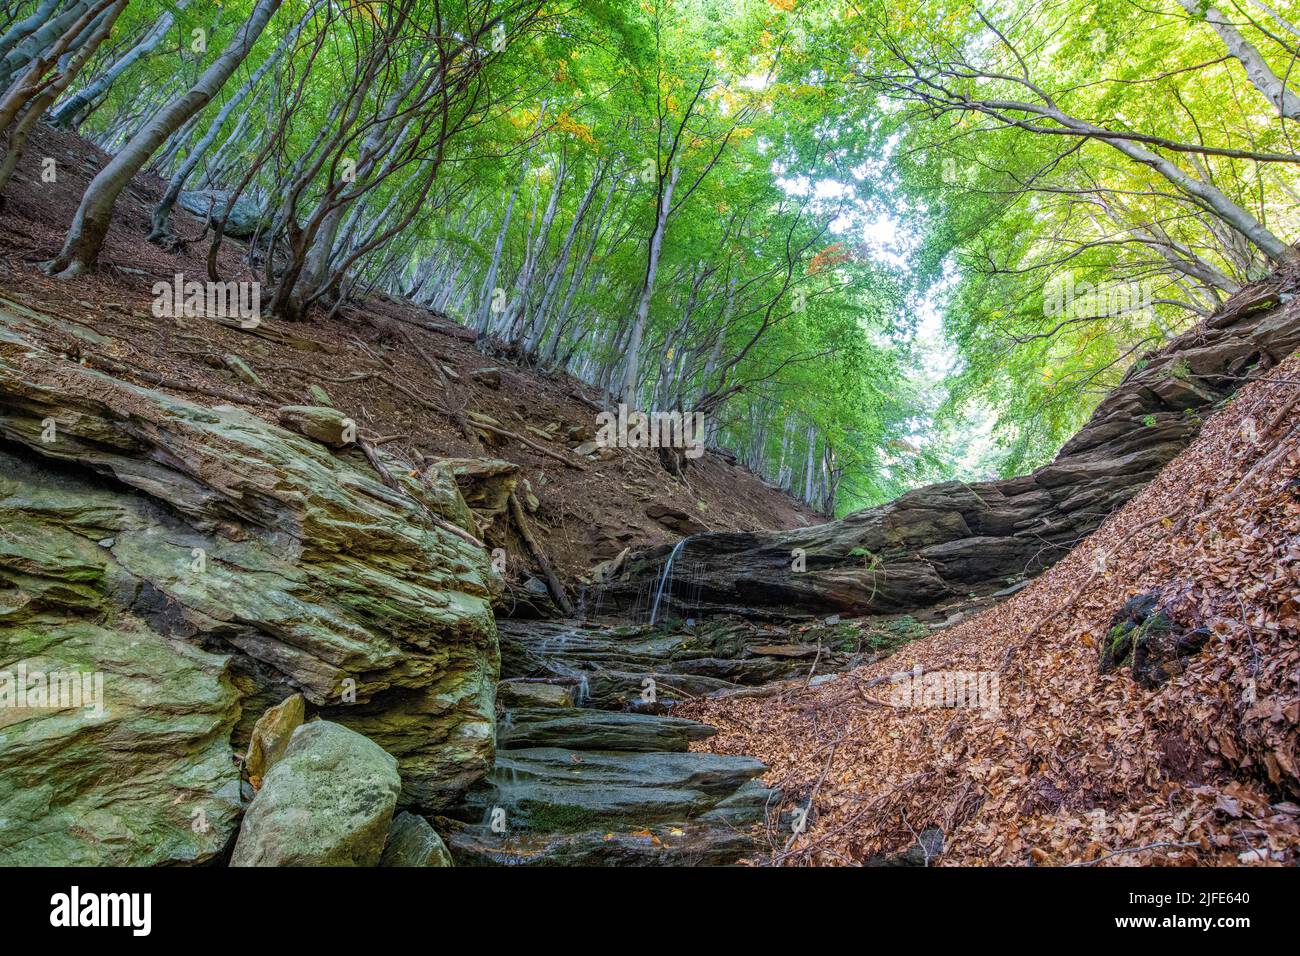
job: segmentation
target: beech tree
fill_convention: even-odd
[[[47,267],[48,273],[66,278],[80,274],[94,265],[102,248],[118,196],[158,147],[185,122],[207,105],[246,57],[282,0],[257,0],[252,12],[227,45],[187,92],[160,110],[93,179],[83,195],[60,253]]]

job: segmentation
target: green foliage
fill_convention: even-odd
[[[649,300],[635,400],[646,409],[704,409],[714,443],[819,508],[840,513],[885,500],[926,479],[1020,473],[1046,461],[1127,371],[1274,263],[1266,243],[1232,219],[1234,208],[1266,234],[1295,235],[1300,191],[1289,128],[1199,9],[1164,0],[1141,12],[1127,0],[1010,1],[990,12],[961,0],[660,0],[565,3],[471,0],[461,5],[361,1],[318,8],[300,41],[223,130],[221,163],[205,157],[199,173],[224,187],[251,168],[248,192],[272,206],[296,164],[314,158],[324,132],[340,131],[337,154],[314,169],[294,206],[294,224],[330,202],[340,157],[361,141],[410,64],[448,37],[468,36],[499,15],[505,39],[452,50],[452,62],[472,65],[471,93],[439,123],[414,124],[412,158],[357,190],[348,228],[383,238],[345,262],[338,288],[405,291],[486,332],[497,348],[542,368],[564,370],[616,394],[647,273],[663,182],[678,177]],[[111,150],[198,74],[247,17],[252,0],[180,4],[134,1],[82,80],[92,80],[169,9],[176,17],[164,43],[111,88],[81,129]],[[1289,77],[1299,5],[1231,3],[1230,19],[1279,77]],[[287,0],[246,62],[203,115],[211,117],[311,8],[306,0]],[[359,91],[354,118],[339,109],[376,44],[390,55],[377,83]],[[164,173],[184,159],[197,137],[188,129],[159,158]],[[409,98],[410,117],[438,114]],[[1122,152],[1125,144],[1147,149],[1151,161]],[[194,30],[204,31],[207,53],[193,47]],[[293,243],[283,222],[278,251]]]

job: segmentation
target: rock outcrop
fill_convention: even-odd
[[[494,689],[499,665],[491,598],[498,583],[486,554],[434,516],[468,514],[452,480],[425,483],[397,468],[404,490],[389,489],[357,450],[334,451],[232,406],[207,407],[111,377],[41,346],[31,329],[42,324],[87,353],[106,346],[93,330],[0,303],[0,695],[7,675],[64,672],[102,677],[103,712],[74,707],[4,708],[0,720],[0,863],[32,861],[129,864],[202,861],[220,853],[232,837],[239,807],[238,754],[265,708],[301,692],[311,713],[349,726],[398,758],[403,782],[402,804],[437,810],[486,772],[492,761]]]
[[[1101,402],[1084,428],[1063,447],[1053,462],[1024,477],[974,483],[948,482],[917,489],[891,502],[818,526],[785,532],[691,534],[673,562],[664,602],[675,614],[726,613],[797,618],[834,612],[871,613],[911,612],[958,599],[993,593],[1048,568],[1134,495],[1191,442],[1202,415],[1236,390],[1250,373],[1273,366],[1300,346],[1300,301],[1293,300],[1294,280],[1278,277],[1240,292],[1211,318],[1134,364],[1117,387]],[[602,610],[627,612],[651,604],[671,548],[661,547],[631,557],[599,596]]]

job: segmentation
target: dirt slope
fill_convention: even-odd
[[[132,381],[163,387],[187,397],[239,405],[272,422],[280,404],[319,404],[306,390],[315,383],[369,436],[391,438],[386,448],[402,457],[491,457],[516,462],[537,500],[536,529],[563,579],[573,582],[599,561],[616,556],[624,547],[674,541],[682,534],[646,513],[668,511],[667,523],[718,530],[801,527],[824,519],[748,471],[711,452],[694,464],[680,483],[659,466],[652,451],[615,449],[608,461],[575,457],[565,431],[574,427],[596,429],[596,410],[575,380],[519,368],[479,353],[466,329],[414,305],[374,297],[331,318],[293,325],[267,319],[255,333],[200,319],[158,319],[152,315],[153,283],[182,272],[186,279],[206,279],[204,224],[177,207],[177,234],[191,240],[172,253],[146,242],[150,207],[165,185],[158,177],[140,175],[120,199],[98,273],[68,283],[46,278],[38,267],[58,251],[83,189],[109,157],[80,138],[41,127],[33,138],[0,212],[0,297],[89,326],[105,338],[101,352],[80,358]],[[466,413],[479,413],[554,452],[553,458],[520,442],[463,426]],[[255,279],[241,260],[245,246],[228,238],[222,248],[223,279]],[[517,537],[506,535],[488,542],[511,552],[507,574],[518,581],[531,562]],[[222,361],[231,354],[245,361],[262,384],[245,384]],[[41,157],[55,157],[59,174],[55,184],[40,181]],[[450,384],[411,347],[408,335],[429,358],[451,370]],[[50,329],[51,342],[72,351],[74,340]],[[476,369],[499,368],[499,386],[491,374],[475,379]],[[420,402],[421,398],[456,414],[448,417]]]
[[[812,807],[806,832],[794,839],[787,824],[769,831],[770,861],[788,864],[852,864],[917,845],[917,835],[934,826],[945,834],[941,864],[1295,864],[1300,843],[1300,419],[1300,357],[1295,355],[1238,394],[1156,480],[1052,570],[1000,606],[829,683],[772,697],[693,702],[684,713],[723,728],[704,748],[755,755],[772,766],[766,782],[782,787],[790,804]],[[1167,615],[1136,662],[1100,672],[1102,650],[1130,632],[1114,616],[1131,598],[1153,596]],[[972,672],[989,708],[917,706],[945,697],[942,672]],[[1151,669],[1164,647],[1169,678],[1160,684]],[[922,667],[921,681],[889,678]]]

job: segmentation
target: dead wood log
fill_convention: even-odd
[[[551,592],[557,603],[568,617],[574,616],[575,610],[544,551],[531,532],[523,509],[513,489],[508,500],[511,515],[530,553],[541,569]]]
[[[475,428],[516,440],[545,456],[552,458],[575,470],[586,471],[585,466],[562,455],[520,434],[476,420],[471,420],[470,425]]]

